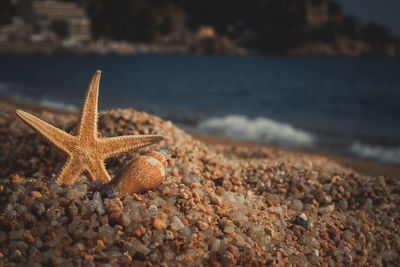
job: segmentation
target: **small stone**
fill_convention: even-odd
[[[142,253],[140,254],[146,255],[150,253],[152,251],[144,245],[140,243],[136,243],[135,246],[136,244],[136,248],[137,252]]]
[[[308,220],[307,216],[303,213],[300,213],[299,216],[302,220],[307,221],[308,221]]]
[[[184,225],[180,219],[176,216],[175,215],[172,219],[171,224],[171,229],[175,231],[179,231],[183,229],[184,227]]]
[[[348,202],[344,199],[343,199],[339,201],[337,205],[337,207],[343,210],[346,210],[348,207]]]
[[[291,204],[290,208],[296,211],[301,211],[303,209],[303,205],[302,201],[298,200],[299,199],[294,199]]]
[[[14,183],[19,184],[23,182],[23,180],[17,173],[15,176],[14,174],[11,178],[11,183]]]
[[[225,188],[227,190],[231,190],[232,188],[232,184],[228,179],[224,179],[222,183],[223,188]]]
[[[45,208],[43,204],[44,203],[38,202],[34,204],[33,205],[33,211],[39,216],[40,216],[45,212]]]
[[[232,176],[234,177],[231,177],[230,181],[233,183],[231,184],[240,185],[242,184],[241,177],[237,176]]]
[[[326,195],[324,199],[325,204],[330,204],[331,203],[333,199],[332,200],[332,196],[328,195]]]
[[[167,226],[165,222],[163,222],[165,221],[159,218],[155,218],[153,221],[153,227],[158,230],[166,230]]]
[[[132,262],[132,258],[129,254],[125,253],[119,258],[119,262],[124,265],[128,265]]]
[[[101,250],[105,249],[105,245],[103,241],[104,240],[98,239],[96,244],[98,249]]]
[[[11,260],[18,261],[19,261],[22,256],[22,252],[19,250],[17,249],[10,253],[10,256],[9,256]]]
[[[246,244],[245,241],[245,237],[244,239],[243,235],[239,234],[236,236],[237,245],[242,246],[244,246]]]
[[[39,249],[41,249],[43,246],[43,241],[39,239],[36,239],[35,243],[35,247]]]
[[[38,191],[31,191],[30,193],[33,197],[37,198],[41,198],[42,196],[42,194]]]
[[[182,183],[186,185],[186,186],[190,186],[192,184],[196,183],[200,183],[200,177],[196,175],[190,174],[186,174],[182,179]]]
[[[154,216],[158,215],[158,209],[155,205],[151,205],[148,209],[148,212],[150,216]]]
[[[57,194],[59,193],[61,188],[60,187],[55,181],[53,183],[52,181],[48,187],[51,193],[53,194]]]
[[[191,241],[192,240],[192,236],[193,236],[191,231],[189,227],[188,226],[184,226],[183,230],[182,232],[184,236],[185,236],[187,241]]]
[[[120,218],[119,221],[122,226],[126,227],[130,225],[131,221],[130,215],[129,217],[125,212],[121,212]]]
[[[272,202],[274,206],[275,205],[276,205],[280,203],[280,200],[279,195],[275,194],[267,193],[266,195],[266,199]]]
[[[30,243],[30,244],[35,242],[35,238],[34,238],[29,230],[25,230],[23,236],[23,240],[24,238],[25,242]]]
[[[319,257],[319,253],[320,254],[318,250],[316,249],[314,249],[314,255],[317,257]]]
[[[101,196],[101,194],[97,191],[96,191],[93,196],[93,201],[94,207],[97,213],[101,216],[105,213],[105,208],[104,210],[103,202]],[[99,181],[98,179],[97,181]]]
[[[222,204],[222,201],[220,197],[218,196],[213,192],[212,191],[209,195],[211,202],[219,206],[223,205]]]
[[[235,230],[235,228],[231,225],[226,225],[228,226],[225,226],[223,231],[225,232],[223,233],[229,234],[233,233]]]
[[[219,238],[215,238],[211,244],[211,251],[215,251],[215,252],[219,250],[221,241]]]
[[[215,188],[215,192],[218,196],[222,196],[225,192],[225,189],[221,186],[217,186],[216,190]]]
[[[301,214],[297,215],[294,221],[294,223],[303,227],[306,229],[308,229],[308,220],[307,216],[303,213],[299,213]]]
[[[165,234],[166,232],[166,238],[170,240],[173,240],[174,239],[174,235],[172,231],[168,230],[166,230]]]

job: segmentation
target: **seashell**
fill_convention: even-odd
[[[117,174],[110,184],[118,191],[120,195],[138,193],[144,193],[145,191],[153,189],[163,182],[166,176],[166,171],[169,148],[164,148],[157,151],[150,151],[140,156],[126,165],[121,172]]]

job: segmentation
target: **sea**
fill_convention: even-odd
[[[102,70],[99,99],[99,109],[132,108],[148,112],[172,121],[186,130],[202,134],[213,135],[281,147],[295,148],[329,154],[367,159],[379,162],[400,165],[400,59],[371,57],[356,58],[262,56],[174,56],[148,55],[132,56],[107,55],[4,55],[0,56],[0,98],[34,102],[45,106],[77,111],[90,78],[97,69]]]

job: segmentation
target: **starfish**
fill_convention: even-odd
[[[141,148],[155,143],[164,139],[164,137],[159,135],[132,135],[100,138],[97,128],[97,122],[98,116],[97,112],[98,100],[98,94],[101,71],[98,70],[93,76],[86,91],[81,107],[78,121],[71,135],[22,110],[17,110],[16,113],[26,124],[35,130],[51,144],[55,146],[67,159],[58,176],[56,182],[59,184],[68,184],[74,182],[83,172],[92,180],[100,179],[104,183],[108,183],[111,179],[104,165],[104,160],[110,157],[118,156],[123,153]]]

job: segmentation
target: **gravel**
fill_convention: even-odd
[[[207,265],[218,266],[313,265],[332,266],[355,265],[394,266],[400,264],[400,215],[400,181],[390,178],[362,176],[323,157],[285,152],[272,153],[266,147],[252,148],[244,146],[208,145],[196,140],[170,122],[135,110],[113,110],[101,113],[99,119],[99,128],[103,136],[115,136],[129,134],[163,134],[169,140],[151,148],[155,149],[170,145],[167,179],[158,188],[141,195],[128,195],[123,197],[103,192],[100,183],[88,181],[83,175],[74,185],[59,186],[54,182],[62,161],[58,152],[44,142],[40,137],[17,120],[12,107],[2,105],[0,115],[0,266],[28,265],[33,266],[116,266],[121,265],[200,266]],[[73,114],[63,114],[44,111],[37,115],[62,129],[71,130],[77,117]],[[138,154],[131,153],[121,157],[106,160],[106,166],[112,178],[121,167]]]

